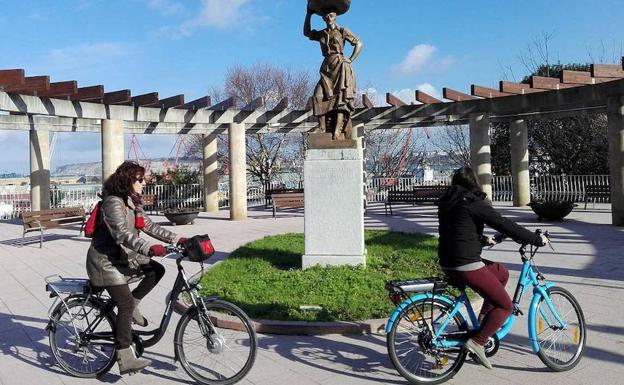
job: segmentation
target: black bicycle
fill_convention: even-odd
[[[164,336],[172,315],[174,303],[182,293],[186,293],[187,301],[190,305],[178,322],[174,336],[175,360],[180,362],[185,371],[198,383],[211,385],[215,384],[224,385],[236,383],[248,373],[256,359],[257,339],[252,321],[238,306],[215,297],[199,297],[200,284],[187,278],[181,263],[184,259],[200,263],[202,273],[204,269],[203,262],[215,252],[207,236],[195,236],[185,243],[184,247],[168,246],[168,256],[176,258],[178,273],[172,289],[167,299],[164,313],[158,328],[150,331],[133,331],[133,348],[138,356],[142,355],[145,348],[155,345]],[[46,289],[55,300],[49,311],[50,320],[47,326],[52,353],[59,365],[69,374],[83,378],[95,378],[107,373],[116,361],[115,332],[116,304],[101,288],[94,288],[87,279],[65,278],[55,275],[46,278]]]

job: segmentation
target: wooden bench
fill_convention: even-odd
[[[392,208],[392,203],[411,203],[412,205],[424,203],[430,203],[435,202],[445,194],[449,186],[415,186],[410,190],[388,190],[388,196],[385,202],[385,214],[388,215],[388,208],[391,216],[393,215]]]
[[[276,217],[276,208],[299,208],[304,207],[304,192],[297,192],[295,193],[283,193],[277,194],[272,196],[273,213],[273,217]]]
[[[302,193],[305,191],[302,189],[296,188],[298,189],[266,189],[265,192],[265,207],[269,207],[271,204],[273,195],[283,194],[294,193]]]
[[[584,202],[585,204],[584,209],[586,209],[588,201],[591,199],[593,203],[593,207],[595,207],[596,198],[610,198],[611,193],[610,192],[610,186],[606,185],[599,185],[589,184],[585,186],[585,191]]]
[[[25,234],[32,231],[40,231],[40,248],[42,247],[43,237],[43,230],[71,224],[81,223],[81,227],[78,234],[80,234],[83,230],[86,218],[86,214],[83,207],[71,207],[67,208],[61,208],[37,211],[23,212],[21,215],[23,223],[22,247],[24,243]]]

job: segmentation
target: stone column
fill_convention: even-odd
[[[472,167],[476,174],[482,187],[482,191],[487,194],[487,198],[492,199],[492,182],[491,159],[490,141],[489,130],[490,126],[489,121],[489,115],[483,114],[471,114],[469,119],[470,137],[470,151]]]
[[[123,125],[123,121],[119,120],[101,120],[101,140],[102,162],[102,181],[105,181],[110,175],[114,173],[118,166],[124,162],[124,146]]]
[[[612,224],[618,226],[624,226],[624,96],[615,97],[609,98],[607,103],[608,123],[609,159],[612,214]]]
[[[216,212],[219,210],[218,183],[218,164],[217,159],[218,145],[217,134],[213,132],[208,134],[203,135],[203,176],[204,184],[203,188],[204,196],[204,206],[205,212]]]
[[[231,123],[228,130],[229,146],[229,188],[230,219],[235,221],[240,220],[245,220],[247,217],[247,189],[246,166],[246,155],[245,128],[244,124],[236,123]]]
[[[530,186],[529,163],[528,140],[528,130],[526,121],[522,119],[519,119],[510,121],[510,136],[511,158],[511,164],[513,187],[513,203],[515,207],[520,207],[525,206],[530,203]]]
[[[49,131],[42,131],[30,130],[29,134],[30,170],[30,183],[31,189],[30,193],[31,203],[31,210],[36,211],[50,209],[50,165],[49,142]]]

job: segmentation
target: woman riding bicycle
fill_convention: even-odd
[[[476,176],[470,167],[463,167],[456,170],[452,179],[452,185],[438,203],[439,229],[439,243],[438,254],[441,267],[453,285],[470,287],[482,297],[484,301],[479,317],[481,324],[480,330],[466,342],[465,347],[488,369],[492,368],[485,354],[484,346],[488,340],[503,324],[513,310],[513,303],[505,289],[509,274],[508,270],[499,263],[481,259],[481,247],[496,244],[493,239],[482,234],[485,224],[520,243],[544,246],[549,242],[545,236],[536,234],[501,216],[486,199],[486,195],[482,192]]]
[[[92,286],[105,288],[116,303],[118,309],[115,332],[115,342],[117,346],[117,360],[121,374],[137,371],[150,365],[152,361],[142,358],[137,358],[131,348],[132,336],[132,322],[141,326],[147,326],[147,321],[139,311],[138,304],[155,286],[164,275],[165,267],[150,258],[156,256],[165,256],[166,247],[160,244],[151,245],[139,236],[141,231],[163,242],[172,243],[181,243],[186,239],[155,224],[144,214],[142,202],[145,169],[134,162],[126,161],[103,183],[103,201],[87,257],[86,269]],[[131,291],[128,284],[129,278],[143,276],[138,286]]]

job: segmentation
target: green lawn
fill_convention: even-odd
[[[304,252],[304,234],[289,234],[266,237],[243,246],[232,253],[229,258],[207,272],[202,279],[202,294],[217,295],[242,307],[252,318],[261,319],[321,321],[339,320],[348,321],[387,317],[393,307],[384,288],[384,280],[417,278],[438,275],[437,256],[437,238],[428,235],[381,231],[365,231],[365,241],[368,252],[367,267],[317,267],[301,270],[301,257]],[[313,305],[322,307],[320,311],[301,310],[300,305]]]

